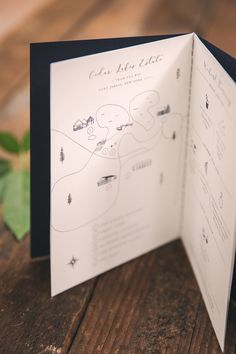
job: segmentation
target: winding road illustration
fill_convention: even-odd
[[[122,173],[125,168],[131,161],[140,157],[157,147],[163,139],[167,140],[175,147],[175,143],[181,134],[183,118],[179,113],[174,113],[168,103],[161,105],[159,93],[153,89],[138,94],[130,100],[129,107],[124,107],[114,103],[108,104],[98,107],[96,113],[88,112],[87,118],[80,117],[73,123],[70,135],[56,128],[51,129],[52,154],[51,159],[53,173],[51,180],[51,205],[56,205],[60,212],[51,214],[51,227],[58,232],[70,232],[78,229],[93,222],[103,215],[115,205],[123,184],[127,182],[127,177],[132,178],[132,170]],[[68,195],[70,195],[73,202],[68,205]]]

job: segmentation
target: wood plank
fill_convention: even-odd
[[[175,241],[163,247],[102,275],[99,279],[85,317],[76,335],[69,353],[123,353],[127,354],[140,353],[169,353],[173,354],[186,353],[213,353],[217,354],[221,352],[208,316],[198,287],[185,252],[180,241]],[[231,340],[227,344],[226,353],[233,353],[236,346],[236,338],[233,337],[231,327]]]
[[[142,34],[142,24],[148,13],[153,4],[153,0],[138,0],[138,6],[136,0],[118,0],[109,2],[109,6],[105,6],[103,11],[96,14],[96,17],[91,17],[90,19],[83,28],[79,27],[75,29],[74,33],[70,35],[72,39],[85,38],[105,38],[114,37],[133,36]]]
[[[59,1],[53,2],[43,9],[35,16],[30,17],[25,23],[2,42],[0,49],[0,107],[13,92],[16,87],[21,87],[22,83],[25,83],[28,77],[27,75],[29,71],[29,43],[39,41],[53,41],[68,38],[67,33],[69,34],[71,29],[75,24],[79,25],[80,21],[83,21],[84,16],[95,6],[98,0],[85,0],[81,1],[73,0],[68,1]]]
[[[195,327],[192,335],[190,347],[188,353],[191,354],[200,354],[215,353],[213,354],[221,353],[218,342],[204,305],[201,300],[197,314],[195,323]],[[236,331],[236,313],[235,315],[236,310],[235,306],[231,303],[230,307],[228,325],[227,333],[226,338],[226,347],[224,353],[227,354],[235,354],[236,350],[236,339],[235,335]]]
[[[236,57],[236,42],[235,38],[236,26],[236,4],[234,0],[227,0],[223,1],[218,1],[215,10],[214,16],[208,26],[206,35],[208,40],[217,46],[230,54],[234,57]]]
[[[9,232],[1,232],[0,239],[0,286],[1,290],[0,297],[0,311],[1,315],[0,328],[0,352],[8,354],[11,353],[52,353],[59,354],[66,353],[76,332],[78,325],[83,317],[93,292],[94,287],[96,283],[96,278],[53,298],[50,297],[50,267],[49,260],[45,259],[40,261],[31,261],[29,257],[29,237],[20,243],[15,241]]]
[[[32,16],[33,13],[47,4],[48,5],[50,1],[55,1],[53,0],[33,0],[35,1],[27,0],[14,0],[8,1],[0,0],[0,5],[1,9],[0,16],[0,41],[2,41],[5,36],[16,28],[22,26],[26,18]],[[20,7],[20,12],[19,10]]]
[[[174,0],[167,1],[163,0],[160,2],[155,2],[152,7],[149,8],[149,13],[146,17],[142,29],[142,33],[153,34],[176,33],[195,32],[228,53],[235,57],[236,57],[235,35],[236,25],[236,6],[234,0],[228,0],[224,1],[216,0],[204,1],[194,0],[190,2],[187,0],[182,0],[177,2]]]
[[[143,25],[143,32],[150,34],[182,33],[191,32],[195,32],[202,35],[204,33],[204,29],[212,15],[214,11],[214,6],[218,0],[214,1],[211,0],[206,2],[207,1],[191,0],[193,1],[183,0],[179,1],[171,0],[168,1],[162,0],[159,2],[154,3],[152,8],[149,9],[149,15],[146,19]]]

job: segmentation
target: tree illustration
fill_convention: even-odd
[[[65,155],[64,152],[63,147],[61,147],[60,156],[60,160],[62,164],[65,159]]]
[[[208,110],[209,106],[209,101],[207,93],[206,95],[206,107]]]
[[[72,198],[71,193],[69,193],[67,201],[69,205],[71,204],[72,200]]]
[[[207,176],[208,170],[208,162],[205,162],[204,165],[205,173]]]
[[[172,137],[173,140],[175,140],[176,136],[176,132],[174,130]]]
[[[180,75],[180,68],[177,68],[176,75],[177,81],[179,79]]]
[[[163,183],[164,177],[163,172],[160,173],[160,177],[159,180],[161,186]]]

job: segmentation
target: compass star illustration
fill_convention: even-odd
[[[75,257],[76,256],[72,256],[72,257],[68,264],[70,266],[73,268],[74,268],[74,267],[78,261],[80,259]]]

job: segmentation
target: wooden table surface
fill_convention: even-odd
[[[221,353],[197,284],[180,240],[173,242],[72,289],[54,298],[50,298],[50,279],[49,260],[31,261],[29,254],[29,236],[22,242],[18,243],[0,221],[0,353],[12,354],[43,353],[78,353],[83,354],[102,353],[113,354],[117,353],[134,354],[182,353],[197,354]],[[236,57],[235,35],[236,21],[236,4],[234,0],[193,0],[189,1],[159,0],[90,0],[50,1],[43,0],[41,6],[31,10],[0,36],[0,130],[9,130],[21,136],[29,124],[29,42],[41,41],[172,33],[194,31]],[[231,306],[225,353],[236,353],[236,324],[235,307]],[[14,11],[20,11],[17,3]]]

